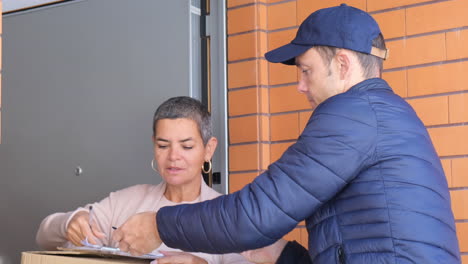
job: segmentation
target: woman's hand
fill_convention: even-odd
[[[209,263],[205,260],[189,253],[183,252],[163,251],[159,251],[165,256],[163,257],[155,260],[150,263],[153,264],[207,264]]]
[[[95,221],[90,222],[89,213],[85,211],[77,212],[70,221],[68,225],[67,232],[67,239],[71,242],[76,246],[82,246],[82,241],[87,238],[88,242],[92,244],[96,244],[100,243],[99,239],[104,239],[106,236],[99,228]]]
[[[251,262],[259,264],[261,263],[264,264],[270,264],[276,263],[283,250],[287,243],[287,241],[283,239],[279,240],[273,244],[266,247],[253,250],[246,251],[241,253],[245,258]]]

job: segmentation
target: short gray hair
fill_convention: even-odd
[[[192,120],[196,123],[201,136],[203,140],[205,146],[209,140],[212,136],[212,129],[211,116],[207,109],[200,101],[190,97],[184,96],[180,96],[178,97],[173,97],[167,100],[160,105],[157,109],[154,115],[153,120],[153,137],[155,137],[156,131],[156,126],[158,121],[162,119],[173,119],[184,118]]]

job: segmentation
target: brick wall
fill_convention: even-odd
[[[412,105],[427,127],[443,165],[450,188],[463,262],[468,264],[468,14],[468,0],[395,0],[389,1],[375,0],[227,0],[228,74],[230,192],[236,191],[252,180],[272,162],[279,158],[282,152],[298,137],[311,113],[308,103],[302,95],[295,91],[299,73],[294,67],[267,63],[262,55],[267,51],[287,43],[293,38],[300,23],[312,12],[318,9],[344,3],[368,11],[379,22],[390,51],[390,58],[385,62],[383,78],[387,80],[396,92]],[[303,245],[307,245],[307,234],[303,222],[285,238],[299,240]]]

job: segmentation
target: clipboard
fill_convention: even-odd
[[[121,257],[121,256],[125,257],[143,259],[148,259],[152,260],[160,258],[164,256],[163,254],[159,253],[153,253],[145,254],[141,256],[134,256],[127,252],[122,251],[118,248],[107,247],[103,246],[98,246],[94,245],[93,247],[87,246],[68,248],[58,247],[57,249],[61,251],[69,251],[76,252],[81,254],[85,254],[94,255],[102,257]]]

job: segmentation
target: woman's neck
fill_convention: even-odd
[[[189,202],[193,201],[199,197],[201,192],[201,177],[196,180],[190,182],[186,184],[180,185],[173,185],[167,184],[166,189],[164,193],[164,195],[168,200],[176,203],[185,202]]]

